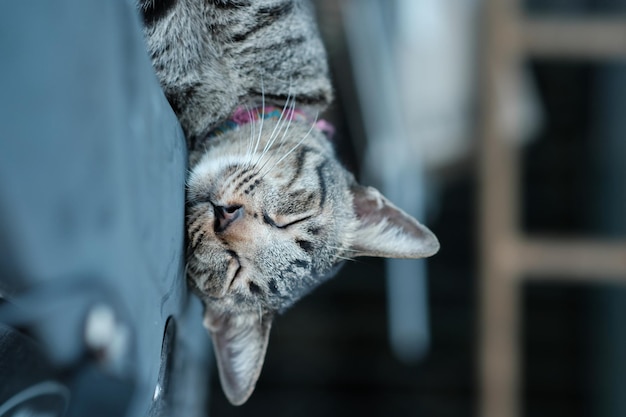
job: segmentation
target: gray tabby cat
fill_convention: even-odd
[[[263,363],[273,317],[334,274],[345,259],[361,256],[420,258],[434,255],[440,246],[435,236],[424,226],[392,204],[375,189],[359,185],[336,159],[333,147],[315,115],[327,107],[332,98],[325,53],[308,4],[300,0],[141,0],[148,49],[155,69],[167,97],[178,116],[188,139],[190,170],[187,193],[188,281],[205,305],[204,323],[213,339],[221,382],[227,398],[235,405],[244,403],[253,391]]]

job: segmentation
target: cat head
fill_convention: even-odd
[[[188,182],[187,205],[188,259],[188,280],[205,305],[204,324],[211,333],[223,389],[230,402],[237,405],[244,403],[253,391],[263,363],[273,317],[335,273],[343,260],[360,256],[419,258],[433,255],[440,248],[437,239],[427,228],[395,206],[375,189],[359,185],[336,159],[332,145],[323,132],[310,122],[297,117],[285,117],[256,120],[230,128],[207,141],[204,148],[190,153],[191,171]]]

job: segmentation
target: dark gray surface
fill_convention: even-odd
[[[626,62],[614,62],[603,65],[598,72],[597,90],[593,99],[596,122],[594,134],[596,145],[595,185],[593,198],[600,202],[594,211],[594,225],[600,233],[612,239],[623,239],[626,235],[626,166],[623,159],[626,154],[626,120],[624,116],[624,102],[626,95]],[[626,398],[623,393],[626,382],[626,332],[624,328],[623,321],[626,316],[626,286],[620,286],[594,288],[591,297],[592,308],[591,315],[593,324],[589,325],[589,333],[593,337],[591,366],[592,412],[593,417],[616,417],[626,415]]]
[[[50,371],[33,379],[55,379],[73,392],[67,415],[101,415],[112,407],[125,415],[205,415],[209,340],[201,326],[201,303],[189,294],[184,279],[184,186],[187,156],[182,132],[156,81],[143,45],[139,19],[131,3],[123,0],[12,0],[0,5],[0,294],[11,303],[4,303],[0,319],[30,331],[41,355],[35,359],[50,362]],[[90,351],[85,343],[86,319],[95,306],[103,306],[114,314],[117,326],[110,339],[123,341],[102,351]],[[27,371],[16,376],[0,365],[0,387],[17,386],[34,376]],[[168,355],[161,353],[165,324],[170,316],[175,328]],[[153,396],[159,379],[169,381],[154,401]],[[168,377],[163,376],[162,364],[169,363]]]

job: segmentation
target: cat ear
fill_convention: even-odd
[[[438,251],[440,246],[436,237],[430,230],[415,219],[394,205],[382,195],[379,191],[372,187],[366,187],[356,184],[350,188],[353,195],[353,207],[358,221],[358,225],[351,248],[355,256],[368,256],[398,258],[422,258],[432,256]]]
[[[208,328],[211,334],[221,383],[224,392],[229,401],[234,405],[241,405],[249,398],[253,391],[260,374],[264,360],[272,321],[272,314],[259,315],[255,314],[237,314],[222,316],[215,319],[207,309],[205,313],[204,325]]]

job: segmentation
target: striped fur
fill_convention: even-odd
[[[146,41],[158,78],[189,139],[189,177],[187,187],[187,275],[190,286],[205,304],[205,325],[212,335],[222,386],[232,404],[243,404],[251,394],[261,370],[273,317],[333,275],[345,259],[361,256],[418,258],[433,255],[438,249],[438,241],[428,229],[389,202],[377,190],[357,184],[353,176],[342,167],[324,133],[316,128],[313,116],[329,104],[332,97],[325,54],[305,0],[142,0],[140,6],[144,16]],[[240,106],[253,110],[262,103],[285,106],[279,119],[259,119],[214,136],[206,135]],[[282,117],[297,106],[313,117],[311,121]]]
[[[298,102],[317,111],[326,107],[332,98],[325,52],[307,3],[300,0],[244,0],[230,1],[208,0],[142,0],[141,5],[146,25],[144,30],[150,55],[159,80],[188,137],[192,140],[204,136],[218,123],[228,117],[237,105],[258,103],[264,91],[266,100],[282,104],[290,93],[298,97]]]

